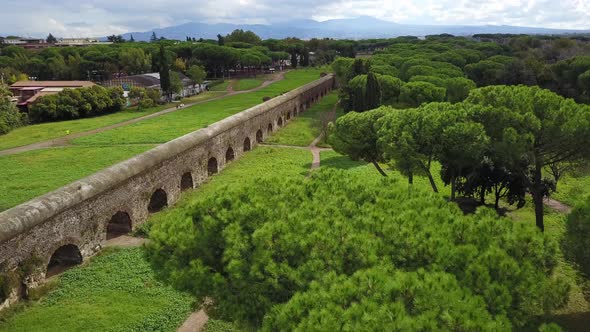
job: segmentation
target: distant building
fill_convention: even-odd
[[[134,87],[160,90],[160,73],[147,73],[138,75],[127,76],[111,79],[100,84],[106,87],[122,87],[125,92],[129,92]],[[173,98],[193,96],[200,93],[205,89],[206,85],[198,85],[193,86],[192,81],[187,77],[181,73],[179,73],[183,86],[181,93],[173,95]]]
[[[59,93],[65,89],[72,89],[90,87],[94,86],[94,83],[87,81],[18,81],[9,87],[13,95],[18,98],[17,105],[23,111],[27,111],[29,105],[35,102],[40,97]]]
[[[113,42],[102,42],[96,39],[88,38],[64,38],[58,39],[57,43],[47,43],[45,39],[33,38],[12,37],[10,38],[0,38],[0,44],[20,46],[21,47],[29,49],[39,49],[51,47],[80,47],[94,45],[109,45]]]
[[[25,48],[29,48],[33,49],[38,48],[42,48],[50,46],[52,44],[48,44],[45,39],[33,38],[12,37],[10,38],[4,38],[0,39],[0,43],[5,45],[9,45],[20,46]]]

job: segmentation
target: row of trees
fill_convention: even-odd
[[[577,104],[554,93],[537,87],[515,86],[491,86],[472,90],[464,103],[429,103],[416,108],[400,110],[384,107],[364,113],[352,112],[338,119],[330,128],[330,140],[335,150],[351,157],[373,163],[384,176],[378,162],[388,162],[407,176],[411,185],[414,175],[427,176],[434,191],[438,191],[432,171],[433,162],[437,162],[442,166],[441,179],[451,187],[451,201],[459,194],[478,198],[481,203],[486,202],[486,195],[493,194],[496,209],[501,198],[506,198],[509,203],[523,205],[527,193],[532,194],[535,207],[537,226],[543,231],[543,198],[551,193],[560,177],[564,166],[590,158],[590,106]],[[545,174],[554,175],[546,179]]]
[[[201,196],[185,215],[172,216],[152,225],[147,253],[148,258],[166,280],[202,299],[213,299],[208,314],[266,331],[401,330],[505,330],[531,328],[535,317],[566,303],[569,286],[558,276],[553,276],[558,245],[530,225],[512,222],[484,209],[469,217],[439,196],[420,191],[408,191],[389,178],[369,178],[354,172],[323,170],[313,174],[311,179],[267,178],[225,188],[212,195]]]
[[[92,86],[94,87],[75,89],[66,89],[54,95],[44,96],[30,106],[28,115],[31,122],[39,123],[44,122],[68,120],[96,116],[121,111],[126,104],[126,100],[123,95],[123,91],[121,87],[107,88],[99,86]]]

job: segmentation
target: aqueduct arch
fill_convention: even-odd
[[[213,157],[208,160],[208,166],[207,171],[208,169],[208,175],[210,176],[215,174],[218,173],[218,166],[217,159]]]
[[[277,123],[278,127],[282,127],[283,126],[283,122],[282,117],[279,117],[277,121]]]
[[[262,130],[258,130],[256,134],[256,142],[258,143],[262,143],[263,141],[263,134]]]
[[[67,244],[62,246],[55,250],[51,257],[47,266],[46,273],[46,278],[55,275],[59,274],[64,271],[73,266],[81,264],[83,260],[81,253],[79,249],[76,245],[72,244]]]
[[[182,175],[180,185],[181,191],[183,191],[194,188],[193,178],[191,172],[187,172]]]
[[[272,132],[273,130],[273,127],[271,123],[270,124],[269,122],[267,132],[269,136]]]
[[[149,213],[153,213],[161,211],[162,209],[168,205],[167,193],[162,189],[158,189],[152,194],[148,207],[148,211]]]
[[[106,239],[109,240],[130,233],[132,230],[132,222],[130,217],[128,213],[123,211],[119,211],[113,215],[107,225],[106,230],[107,234],[106,235]]]
[[[246,152],[251,150],[251,143],[249,137],[246,137],[244,140],[243,147],[243,151]],[[259,129],[260,134],[262,135],[262,133]]]
[[[235,155],[234,151],[231,146],[227,149],[226,153],[225,158],[226,163],[233,161],[235,159]]]

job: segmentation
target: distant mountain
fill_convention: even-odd
[[[225,23],[215,24],[210,24],[193,22],[171,27],[159,28],[148,31],[127,33],[123,35],[128,40],[131,34],[138,41],[148,41],[154,31],[157,36],[172,39],[184,40],[187,36],[191,37],[209,39],[216,39],[217,34],[227,35],[236,29],[251,30],[264,39],[272,38],[279,39],[290,37],[296,37],[304,39],[329,37],[343,39],[383,38],[409,35],[420,36],[447,33],[459,36],[488,33],[521,34],[557,34],[580,33],[590,33],[590,30],[572,30],[509,26],[503,25],[499,26],[493,25],[478,26],[460,25],[416,25],[400,24],[365,16],[351,19],[337,19],[319,22],[312,20],[300,20],[277,24],[267,25],[229,24]]]

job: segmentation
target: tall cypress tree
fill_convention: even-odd
[[[166,96],[167,100],[171,100],[171,87],[170,70],[168,61],[166,57],[165,49],[163,43],[160,46],[159,58],[160,66],[160,84],[162,93]]]
[[[371,110],[377,108],[381,105],[381,88],[378,79],[374,73],[370,72],[367,77],[366,97],[365,106],[367,110]]]
[[[365,99],[365,95],[363,91],[363,88],[364,87],[360,86],[355,89],[354,88],[353,97],[353,110],[357,112],[362,112],[366,110]]]

